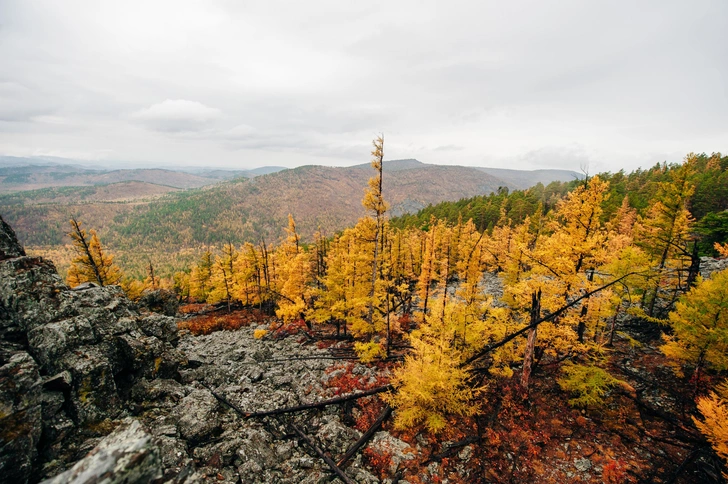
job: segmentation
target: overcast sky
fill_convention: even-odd
[[[728,1],[438,1],[288,1],[202,0],[198,1],[0,0],[0,155],[54,156],[91,160],[247,168],[265,165],[297,166],[303,164],[349,165],[368,161],[371,140],[379,132],[385,133],[385,159],[414,158],[430,163],[522,168],[564,168],[594,172],[652,166],[656,161],[679,161],[689,152],[728,151]]]

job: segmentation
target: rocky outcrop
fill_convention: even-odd
[[[719,258],[701,257],[700,268],[700,273],[703,278],[707,278],[711,276],[714,272],[722,271],[728,268],[728,258]]]
[[[37,456],[37,447],[41,436],[44,405],[48,414],[52,413],[53,399],[49,397],[45,405],[41,393],[41,380],[37,364],[28,353],[20,351],[0,356],[0,407],[0,474],[10,482],[17,481],[21,482],[29,476]]]
[[[24,256],[26,255],[23,248],[18,242],[17,238],[12,228],[0,217],[0,260],[3,260],[11,258]]]
[[[119,288],[91,286],[80,290],[70,290],[61,279],[52,263],[41,258],[26,256],[9,226],[0,217],[0,416],[3,430],[0,434],[0,472],[21,483],[53,471],[58,463],[71,458],[88,436],[102,431],[103,423],[122,417],[128,413],[123,401],[136,380],[155,377],[179,378],[178,368],[185,358],[173,347],[178,338],[175,319],[160,315],[140,314]]]

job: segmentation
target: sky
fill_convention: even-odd
[[[643,169],[662,161],[680,162],[688,152],[728,152],[728,2],[723,0],[659,1],[377,1],[117,0],[0,0],[0,155],[64,157],[94,163],[119,163],[134,166],[184,165],[246,169],[265,165],[296,166],[307,164],[344,166],[368,162],[372,139],[380,133],[385,135],[385,159],[415,158],[428,163],[531,169],[557,168],[591,172]]]

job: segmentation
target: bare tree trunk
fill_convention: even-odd
[[[588,313],[588,298],[582,306],[580,314],[580,319],[578,323],[577,331],[578,341],[581,343],[583,343],[586,326],[585,319]],[[593,269],[588,272],[587,278],[589,282],[593,282],[594,271]]]
[[[521,379],[521,385],[524,390],[528,392],[529,381],[533,366],[535,349],[535,345],[537,338],[537,326],[534,324],[539,321],[541,312],[541,290],[532,294],[532,304],[530,314],[530,325],[534,326],[529,330],[527,340],[523,363],[523,369]]]
[[[695,284],[697,277],[700,272],[700,259],[698,251],[697,241],[694,241],[693,248],[691,255],[691,263],[688,272],[687,280],[686,284],[688,289],[692,288]]]
[[[387,312],[386,319],[386,357],[389,358],[390,354],[391,339],[390,314],[390,298],[389,291],[387,291],[386,298],[386,308]]]
[[[616,309],[611,321],[610,335],[608,345],[606,346],[613,347],[614,341],[615,332],[616,328],[616,324],[621,307],[621,302]]]
[[[152,285],[152,289],[155,290],[157,289],[157,285],[155,273],[154,268],[152,262],[150,258],[148,258],[148,270]]]

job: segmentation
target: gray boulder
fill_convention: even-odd
[[[138,421],[129,419],[118,428],[102,440],[86,457],[75,464],[72,468],[61,474],[43,482],[47,484],[111,484],[152,482],[162,476],[160,452],[149,434],[143,429]]]
[[[178,429],[182,437],[192,443],[199,443],[211,437],[220,430],[220,419],[218,409],[218,402],[212,394],[206,390],[199,389],[193,391],[182,400],[176,410],[181,417],[178,422]]]
[[[41,380],[36,363],[27,352],[19,352],[5,357],[6,361],[0,361],[0,377],[0,473],[7,482],[25,482],[31,474],[37,455],[37,445],[42,435],[42,421]]]
[[[145,290],[142,294],[137,304],[140,307],[156,313],[160,313],[167,316],[175,316],[179,308],[179,301],[176,294],[171,291],[163,289],[159,289],[155,290]]]
[[[0,217],[0,260],[24,256],[26,255],[24,250],[18,242],[13,229]]]
[[[141,329],[146,335],[155,337],[163,341],[166,341],[174,344],[179,338],[177,323],[175,318],[158,314],[152,314],[139,321],[139,325]]]

